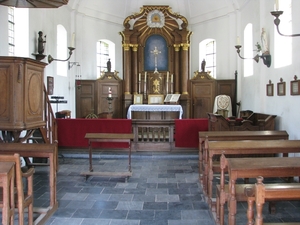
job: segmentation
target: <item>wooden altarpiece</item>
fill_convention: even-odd
[[[161,5],[146,5],[141,8],[140,12],[134,14],[127,17],[123,23],[125,29],[119,34],[122,36],[123,56],[123,69],[124,85],[123,106],[123,117],[126,117],[126,113],[130,105],[133,104],[134,94],[143,94],[143,103],[147,105],[148,99],[148,95],[158,91],[153,90],[155,80],[159,81],[159,93],[164,95],[172,93],[181,94],[180,102],[178,103],[182,106],[184,114],[183,118],[190,118],[190,96],[188,92],[189,65],[190,63],[189,53],[190,49],[190,40],[191,32],[187,29],[188,23],[186,18],[178,14],[173,12],[169,6]],[[160,79],[154,79],[154,77],[160,77]]]

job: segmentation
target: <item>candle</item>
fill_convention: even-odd
[[[75,45],[75,33],[72,34],[71,43],[71,47],[73,47],[74,49]]]
[[[146,82],[147,78],[147,72],[145,72],[145,78],[144,82]]]
[[[169,70],[167,73],[167,78],[166,79],[168,83],[169,80]]]
[[[109,86],[108,91],[108,97],[111,98],[112,96],[111,86],[110,88]]]
[[[171,76],[171,83],[173,83],[173,73]]]
[[[275,7],[277,12],[279,9],[279,0],[276,0],[275,3]]]
[[[240,43],[240,39],[238,35],[237,37],[237,41],[236,45],[242,45]]]
[[[141,73],[139,73],[139,78],[138,78],[140,82],[141,80]]]

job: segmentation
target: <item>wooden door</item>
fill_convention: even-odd
[[[76,118],[85,118],[88,114],[93,113],[95,114],[95,81],[93,80],[76,80],[76,107]]]
[[[213,108],[213,104],[215,93],[215,85],[213,81],[208,81],[204,82],[198,81],[194,81],[196,82],[192,82],[191,88],[192,88],[191,92],[192,96],[192,118],[207,118],[207,114],[208,112],[212,112]]]

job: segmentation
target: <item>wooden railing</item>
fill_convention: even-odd
[[[174,145],[174,129],[175,125],[174,120],[145,120],[133,119],[132,122],[133,131],[134,135],[134,139],[133,143],[136,149],[144,150],[148,149],[159,150],[171,150]]]

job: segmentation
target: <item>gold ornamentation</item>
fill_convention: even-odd
[[[179,51],[180,50],[180,46],[182,45],[179,44],[175,44],[173,45],[175,49],[175,51]]]
[[[159,94],[160,92],[160,81],[157,79],[156,78],[153,82],[153,93],[155,93]]]
[[[191,44],[186,43],[182,43],[181,45],[183,50],[187,51],[190,45]]]

